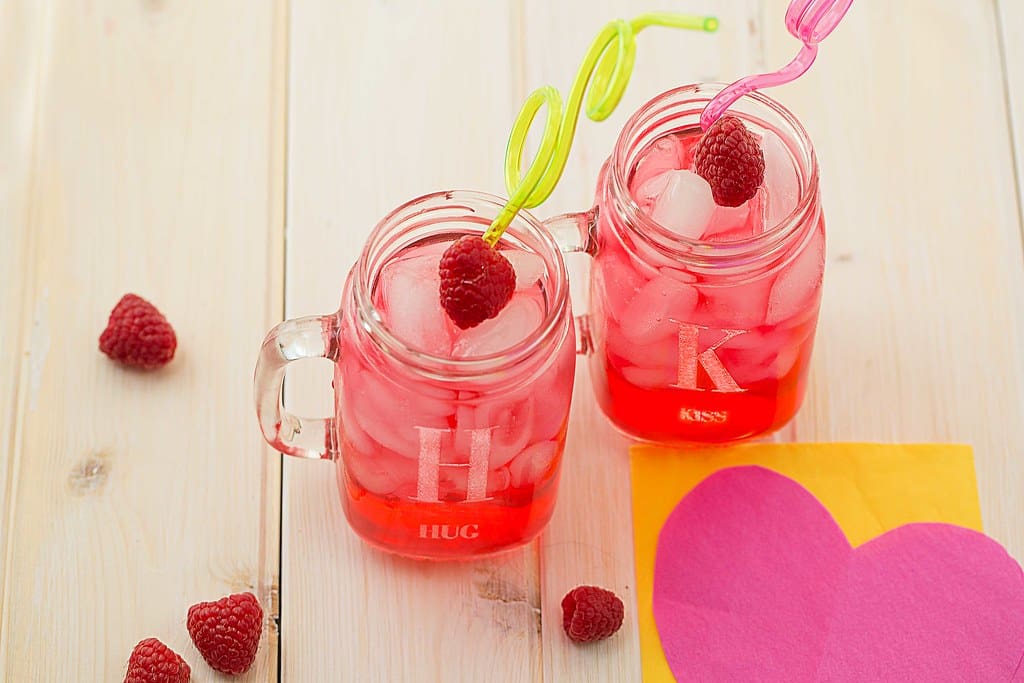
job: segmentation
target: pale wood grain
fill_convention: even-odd
[[[513,81],[517,68],[519,21],[512,2],[447,1],[431,3],[334,1],[296,3],[292,6],[289,129],[287,316],[330,312],[337,307],[345,275],[373,226],[388,211],[413,196],[440,189],[467,188],[501,192],[501,163],[507,131],[518,104]],[[363,545],[348,528],[341,511],[332,463],[287,461],[283,481],[282,598],[282,679],[289,681],[530,681],[540,677],[537,557],[534,546],[496,560],[462,564],[419,563],[386,556]],[[288,399],[298,413],[325,414],[329,409],[329,371],[320,363],[290,373]]]
[[[120,681],[130,648],[143,637],[158,636],[191,662],[194,682],[214,679],[189,642],[183,619],[190,603],[252,588],[269,607],[276,582],[279,469],[276,457],[264,454],[251,412],[251,367],[263,330],[280,313],[283,119],[279,103],[284,43],[274,44],[282,8],[271,3],[37,2],[5,2],[5,13],[42,13],[39,63],[18,78],[37,78],[37,111],[21,134],[32,138],[25,210],[14,216],[14,229],[33,244],[21,317],[28,326],[35,311],[37,332],[22,331],[41,374],[35,387],[23,365],[18,400],[22,419],[11,456],[16,459],[0,656],[5,681]],[[126,290],[151,298],[177,328],[180,352],[171,366],[152,375],[127,371],[110,363],[95,347],[110,308]],[[270,634],[247,681],[277,678],[275,638]]]
[[[31,337],[31,325],[23,286],[26,278],[31,237],[23,228],[29,209],[34,126],[37,108],[38,83],[41,79],[40,56],[45,46],[44,33],[45,6],[34,3],[6,3],[0,6],[0,160],[0,215],[0,283],[0,450],[0,557],[0,586],[4,580],[6,561],[6,542],[9,536],[8,487],[15,464],[13,453],[17,437],[19,377],[26,372],[26,388],[31,389],[33,379],[31,357],[25,356],[26,332]]]
[[[614,431],[595,404],[587,364],[581,359],[577,371],[577,381],[560,496],[553,521],[541,539],[541,575],[543,620],[544,681],[631,681],[641,679],[634,567],[627,440]],[[601,124],[582,119],[570,162],[555,194],[535,212],[541,215],[591,208],[598,174],[626,120],[646,101],[665,90],[689,83],[731,79],[759,63],[758,12],[757,3],[672,2],[657,8],[683,12],[717,12],[723,28],[715,36],[653,27],[638,35],[634,76],[616,113]],[[526,80],[531,88],[550,82],[565,93],[591,40],[605,23],[616,18],[628,19],[651,9],[650,4],[634,0],[604,0],[587,4],[586,13],[578,3],[553,3],[529,0],[526,4]],[[566,637],[559,619],[560,602],[565,593],[580,584],[596,584],[615,591],[626,603],[624,626],[614,639],[585,647],[574,646]],[[585,287],[575,286],[578,310],[585,308]],[[587,267],[576,259],[572,265]]]
[[[118,680],[129,649],[141,637],[156,635],[190,659],[196,681],[212,680],[184,633],[184,611],[190,602],[252,587],[275,612],[279,458],[261,448],[250,407],[250,371],[262,332],[280,317],[284,283],[289,317],[335,309],[345,273],[377,218],[406,198],[439,188],[467,187],[500,192],[504,139],[523,96],[545,82],[565,90],[590,39],[606,20],[651,9],[636,0],[584,2],[315,2],[277,3],[29,2],[0,3],[0,238],[0,414],[3,418],[0,496],[6,543],[0,657],[4,681]],[[986,529],[1024,556],[1024,436],[1024,272],[1009,120],[1016,125],[1017,161],[1024,138],[1024,57],[1013,39],[1024,18],[1017,4],[859,1],[802,82],[772,92],[806,123],[821,160],[831,257],[808,404],[783,438],[822,440],[964,441],[974,444]],[[329,463],[287,462],[283,483],[282,681],[627,680],[639,678],[625,441],[613,433],[592,403],[586,369],[581,363],[559,503],[554,521],[537,545],[499,559],[468,564],[423,564],[386,557],[363,546],[344,524]],[[783,29],[784,0],[722,3],[675,2],[665,9],[720,11],[724,28],[715,38],[651,29],[640,36],[636,76],[617,114],[601,125],[584,121],[563,183],[538,216],[589,207],[598,170],[626,117],[651,95],[683,82],[729,78],[789,60],[797,44]],[[182,350],[174,365],[153,377],[127,373],[109,364],[94,348],[110,306],[128,289],[153,298],[177,327]],[[627,625],[615,640],[582,650],[564,642],[557,602],[579,582],[606,585],[627,598]],[[329,383],[322,364],[293,373],[289,394],[300,413],[324,412]],[[285,97],[289,113],[287,283],[281,281]],[[271,633],[248,680],[276,679],[276,643]]]
[[[1024,32],[1024,4],[1010,0],[996,0],[997,16],[1000,30],[999,41],[1007,90],[1007,113],[1013,133],[1015,170],[1017,185],[1018,209],[1024,217],[1024,136],[1024,46],[1020,39]]]
[[[824,295],[808,399],[795,424],[800,440],[956,441],[973,444],[985,527],[1018,558],[1024,557],[1024,357],[1024,279],[1021,238],[995,13],[992,3],[919,0],[899,3],[857,2],[838,30],[823,43],[819,60],[809,77],[773,92],[803,121],[816,145],[820,163],[829,248]],[[778,21],[766,29],[766,62],[780,65],[794,54],[795,44]],[[765,14],[782,17],[786,2],[769,0]]]

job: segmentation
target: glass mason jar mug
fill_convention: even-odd
[[[258,418],[266,440],[277,450],[290,455],[334,460],[343,509],[352,528],[367,542],[388,551],[425,558],[462,558],[502,551],[528,542],[546,525],[553,511],[573,384],[576,346],[565,267],[557,246],[542,224],[524,211],[517,216],[498,245],[517,269],[517,285],[512,300],[497,317],[468,330],[454,328],[439,305],[438,259],[449,244],[463,234],[482,234],[504,203],[495,196],[453,190],[416,198],[395,210],[377,225],[347,279],[338,313],[283,322],[269,333],[258,361],[255,380]],[[325,357],[334,362],[335,416],[325,419],[298,418],[284,410],[281,390],[286,365],[295,359]]]
[[[794,416],[803,398],[819,308],[824,265],[825,235],[819,196],[817,162],[808,136],[795,117],[778,103],[758,93],[743,97],[726,113],[740,118],[748,129],[760,138],[766,161],[765,181],[752,200],[737,208],[718,207],[695,176],[677,171],[678,181],[662,172],[691,168],[694,148],[701,135],[698,116],[722,86],[697,84],[669,91],[648,102],[627,122],[599,178],[590,243],[583,247],[593,255],[589,324],[591,372],[597,399],[606,415],[622,432],[642,440],[683,443],[733,442],[777,430]]]

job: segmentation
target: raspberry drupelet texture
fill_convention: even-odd
[[[449,317],[460,329],[468,329],[496,316],[508,303],[515,289],[515,271],[508,259],[491,246],[479,236],[465,235],[456,240],[444,253],[439,265],[441,304]]]
[[[606,639],[618,631],[622,624],[624,616],[624,604],[613,592],[594,586],[584,585],[576,588],[566,594],[561,603],[563,612],[563,628],[572,641],[583,643]]]
[[[190,680],[191,670],[187,663],[176,653],[156,638],[148,638],[139,642],[132,651],[128,663],[124,683],[186,683]]]
[[[189,608],[187,619],[187,629],[197,649],[210,666],[218,672],[235,675],[243,673],[249,669],[255,660],[263,627],[263,611],[254,594],[247,592],[228,596],[214,602],[200,602]]]
[[[724,116],[710,126],[696,146],[694,157],[694,171],[706,180],[711,187],[714,200],[719,206],[738,207],[753,197],[764,180],[765,165],[763,152],[757,139],[735,116]]]
[[[100,336],[99,343],[100,350],[112,359],[131,367],[150,370],[164,366],[173,359],[177,344],[175,332],[164,316],[148,301],[134,294],[125,294],[110,314],[107,326]]]

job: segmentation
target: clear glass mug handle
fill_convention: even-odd
[[[273,328],[264,340],[257,362],[254,379],[256,411],[264,438],[277,451],[294,456],[316,459],[334,459],[337,453],[334,418],[309,418],[296,416],[288,412],[284,405],[283,385],[287,365],[296,359],[325,358],[336,362],[339,356],[338,331],[338,316],[333,314],[326,316],[314,316],[285,321]]]
[[[562,214],[546,219],[543,223],[559,246],[563,254],[583,253],[592,258],[596,255],[596,230],[599,210],[596,206],[588,211]],[[575,316],[577,347],[577,354],[588,354],[591,350],[589,330],[589,309],[587,313]]]

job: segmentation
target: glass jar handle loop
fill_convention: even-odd
[[[544,225],[553,237],[563,254],[585,254],[592,259],[596,254],[597,249],[596,232],[598,216],[598,207],[586,211],[567,213],[555,216],[544,221]],[[574,323],[576,328],[577,354],[587,355],[593,350],[589,330],[590,318],[588,305],[588,312],[574,316]],[[570,280],[576,284],[589,282],[589,277],[582,279],[573,278],[570,272]]]
[[[263,343],[256,367],[254,381],[256,410],[264,438],[274,449],[285,454],[305,458],[334,460],[338,454],[334,418],[313,418],[299,417],[288,412],[284,405],[283,385],[288,364],[299,359],[322,358],[337,362],[339,355],[338,332],[338,316],[333,314],[326,316],[313,316],[284,321],[270,331]]]

